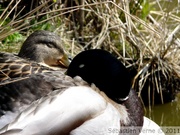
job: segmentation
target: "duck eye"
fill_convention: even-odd
[[[83,68],[85,65],[84,64],[80,64],[79,67],[79,68]]]
[[[54,48],[54,45],[51,43],[47,43],[47,46],[50,48]]]

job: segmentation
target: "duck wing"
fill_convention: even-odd
[[[0,127],[1,127],[13,120],[17,115],[19,113],[30,104],[34,101],[40,98],[57,89],[62,89],[78,85],[86,85],[88,84],[80,80],[75,81],[77,80],[71,78],[71,77],[65,75],[60,71],[51,71],[47,72],[44,72],[30,75],[28,78],[18,81],[4,85],[0,86],[0,117]]]
[[[29,77],[29,75],[35,74],[48,71],[53,69],[51,69],[49,68],[41,65],[35,62],[29,61],[21,58],[13,54],[9,53],[0,53],[0,85],[4,85],[10,83],[23,80]]]
[[[77,135],[81,134],[88,135],[93,134],[104,135],[108,134],[113,131],[109,129],[115,129],[120,130],[120,121],[122,122],[127,120],[128,115],[124,106],[120,105],[118,106],[121,111],[120,113],[114,105],[101,95],[95,91],[91,88],[86,86],[75,86],[73,87],[66,88],[63,90],[57,90],[52,92],[47,96],[40,99],[34,102],[16,118],[16,120],[8,125],[1,129],[0,133],[11,135],[25,135],[29,134],[34,135],[60,135],[58,134],[65,135],[69,134],[73,135]]]

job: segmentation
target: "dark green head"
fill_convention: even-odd
[[[67,75],[71,76],[72,77],[79,76],[89,83],[94,83],[100,90],[105,92],[107,96],[117,102],[121,101],[127,97],[129,93],[131,87],[131,83],[129,74],[125,66],[117,59],[111,54],[108,52],[103,50],[97,49],[93,49],[95,50],[90,50],[84,51],[78,54],[72,61],[67,71]]]

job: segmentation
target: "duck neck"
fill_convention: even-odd
[[[127,109],[129,119],[129,123],[127,125],[123,125],[121,126],[134,127],[138,127],[139,131],[140,131],[143,125],[144,120],[143,116],[144,118],[144,112],[142,104],[139,98],[134,89],[131,89],[129,94],[129,98],[121,104],[124,105]]]

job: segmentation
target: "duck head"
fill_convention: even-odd
[[[127,99],[128,95],[129,94],[131,85],[130,76],[127,70],[123,64],[111,54],[108,52],[103,50],[97,49],[92,49],[94,50],[89,50],[79,53],[72,61],[67,71],[67,75],[71,76],[72,77],[79,76],[90,84],[94,83],[100,90],[105,92],[107,96],[118,103],[126,99]]]
[[[53,66],[68,67],[70,62],[68,58],[68,56],[65,52],[62,45],[62,41],[59,36],[54,33],[48,31],[40,30],[38,31],[36,31],[29,36],[23,44],[18,55],[19,57],[27,59],[38,62],[39,63],[45,64],[49,66]]]

